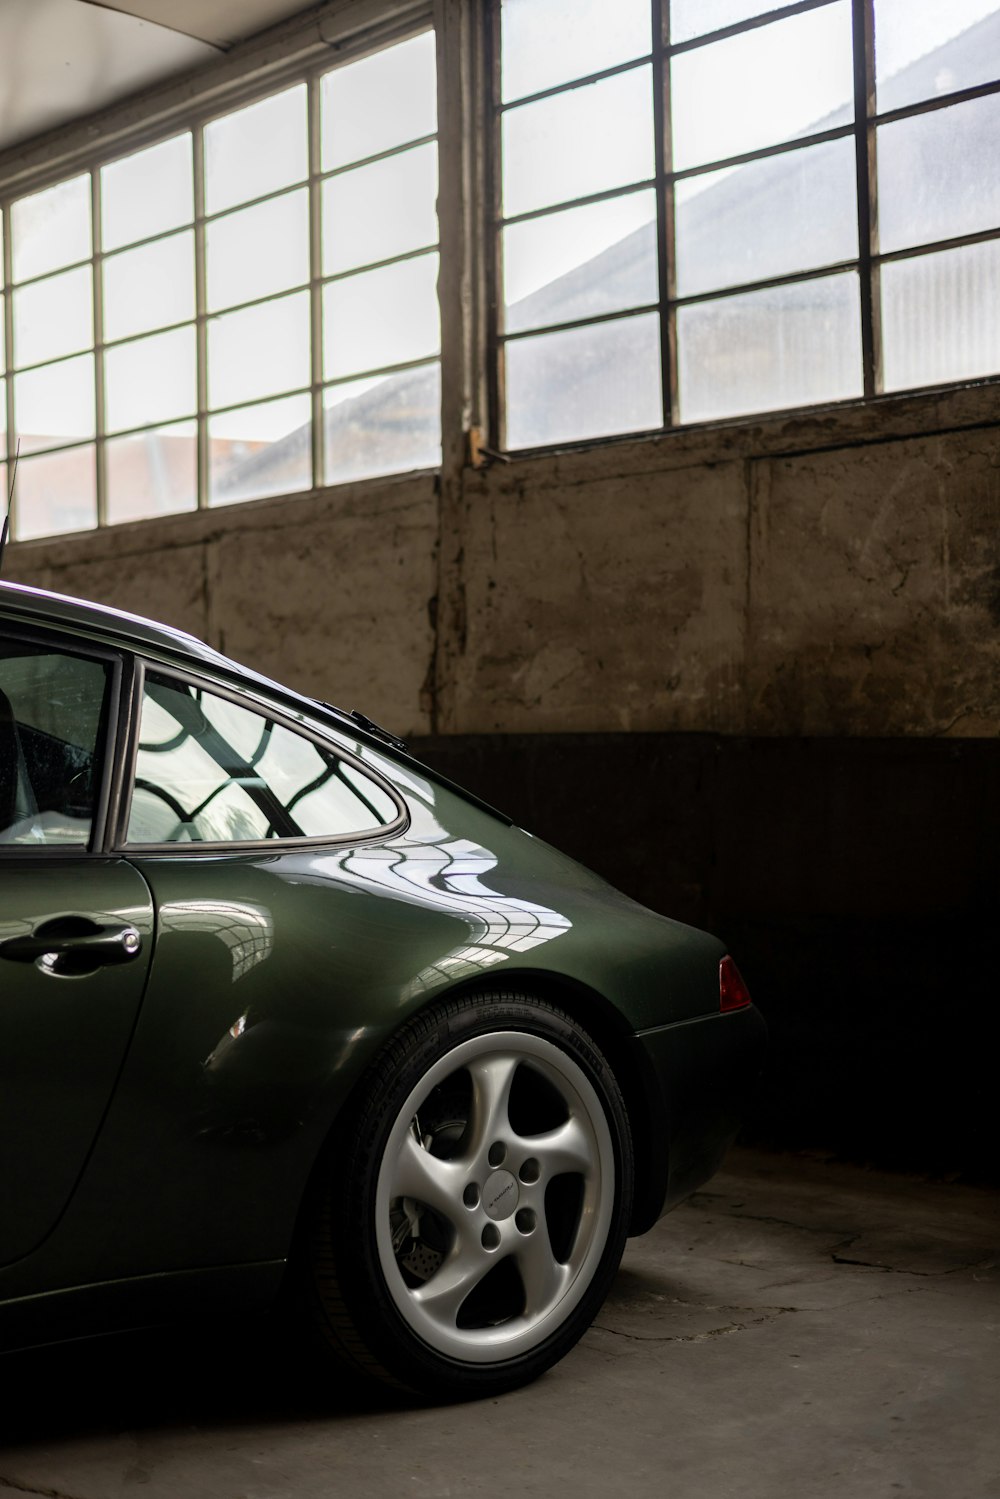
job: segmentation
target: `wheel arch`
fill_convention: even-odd
[[[620,1087],[630,1127],[634,1157],[634,1196],[629,1235],[641,1234],[650,1228],[662,1211],[668,1177],[668,1118],[652,1064],[639,1041],[615,1006],[597,990],[568,975],[542,969],[518,969],[505,974],[483,973],[433,993],[419,1008],[407,1010],[397,1027],[383,1039],[383,1047],[415,1016],[440,1003],[497,991],[545,1000],[563,1010],[584,1026],[609,1062]],[[329,1153],[357,1110],[369,1071],[367,1067],[344,1099],[315,1155],[297,1217],[300,1222],[316,1178],[322,1173]]]

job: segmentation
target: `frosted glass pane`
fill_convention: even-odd
[[[311,486],[311,402],[308,394],[270,402],[211,417],[208,424],[209,460],[209,504],[216,505],[305,489]]]
[[[437,355],[440,347],[440,319],[436,288],[438,269],[438,254],[431,254],[346,278],[324,287],[324,378],[331,379]]]
[[[647,65],[620,75],[507,111],[502,118],[503,146],[503,212],[507,217],[650,178],[654,171],[654,151],[651,68]]]
[[[850,121],[853,117],[853,63],[850,0],[837,0],[831,5],[771,23],[732,38],[679,54],[671,60],[671,96],[674,166],[679,170],[740,154]]]
[[[833,401],[861,395],[863,390],[858,274],[852,272],[678,308],[677,316],[681,421],[692,422]]]
[[[679,296],[685,296],[851,259],[858,254],[854,139],[849,138],[774,156],[737,168],[681,180],[676,186],[676,228]]]
[[[301,292],[270,302],[213,318],[208,323],[209,400],[212,407],[226,406],[306,386],[310,378],[309,335],[309,293]]]
[[[204,128],[206,209],[210,213],[256,198],[305,179],[308,167],[306,107],[306,85],[297,86],[212,122]]]
[[[15,508],[12,528],[16,539],[22,540],[94,528],[97,522],[95,451],[92,444],[38,457],[21,458],[17,467],[15,486]]]
[[[0,339],[0,375],[5,371],[5,339]],[[5,301],[3,293],[0,291],[0,327],[5,327]],[[0,246],[1,251],[3,246]]]
[[[879,228],[883,252],[1000,227],[1000,96],[989,96],[880,127],[878,133]]]
[[[513,341],[505,345],[507,440],[509,448],[522,448],[654,428],[662,425],[659,320],[653,313],[572,330]]]
[[[610,7],[606,0],[503,0],[501,17],[502,33],[501,73],[503,101],[510,101],[649,54],[651,50],[652,31],[650,0],[618,0]]]
[[[1000,78],[1000,4],[995,0],[875,0],[875,38],[878,111],[882,112]]]
[[[118,431],[193,414],[196,410],[195,333],[192,326],[144,338],[107,349],[105,356],[106,422],[109,431]]]
[[[0,446],[4,446],[7,431],[6,408],[6,379],[0,376]],[[7,489],[0,485],[0,503],[6,503]]]
[[[187,230],[144,246],[110,256],[103,263],[103,309],[106,340],[115,340],[193,318],[195,313],[194,258],[194,231]]]
[[[303,189],[207,223],[206,229],[207,287],[208,308],[213,311],[307,283],[309,278],[309,231],[307,190]]]
[[[438,180],[436,144],[431,143],[325,180],[322,195],[323,231],[323,273],[327,275],[384,260],[406,252],[435,245],[438,239],[436,204]]]
[[[15,290],[13,294],[14,329],[14,358],[18,366],[29,365],[87,348],[93,344],[93,300],[91,267],[83,266]]]
[[[13,275],[16,282],[89,258],[91,253],[91,193],[90,176],[85,174],[13,203],[11,212],[12,230]]]
[[[516,224],[504,230],[503,258],[507,331],[513,332],[618,311],[658,300],[658,278],[654,191],[643,191],[592,205],[566,210]]]
[[[988,242],[882,265],[881,276],[885,387],[890,390],[970,379],[1000,372],[1000,243]]]
[[[777,8],[776,0],[670,0],[670,38],[672,43],[680,43],[764,14]]]
[[[325,482],[329,484],[441,465],[440,421],[440,367],[438,362],[384,377],[344,383],[324,391],[324,414],[326,449]]]
[[[94,366],[92,354],[86,354],[14,376],[15,413],[18,434],[23,453],[95,435],[94,401]]]
[[[195,423],[181,423],[107,441],[105,448],[107,505],[107,520],[113,524],[159,515],[195,509],[197,480],[196,469],[197,444]]]
[[[191,223],[193,218],[192,139],[188,132],[104,167],[101,172],[101,201],[102,247],[106,251]]]
[[[435,39],[430,31],[325,74],[321,86],[322,165],[324,171],[356,162],[422,137],[434,134],[437,128]]]

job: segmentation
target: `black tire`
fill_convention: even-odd
[[[594,1319],[620,1263],[632,1207],[633,1161],[628,1117],[615,1076],[593,1040],[573,1018],[542,1000],[499,992],[446,1001],[413,1018],[388,1045],[358,1090],[358,1104],[332,1144],[315,1182],[298,1269],[311,1321],[328,1351],[354,1371],[433,1398],[481,1398],[530,1382],[565,1355]]]

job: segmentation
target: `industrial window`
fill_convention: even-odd
[[[779,7],[754,0],[495,0],[499,40],[493,51],[494,358],[491,362],[493,430],[500,445],[515,449],[805,406],[997,374],[1000,365],[1000,4],[980,0],[804,0]]]
[[[11,462],[20,444],[12,532],[19,540],[440,464],[436,90],[434,37],[425,32],[292,84],[165,140],[3,204],[0,375],[0,456]]]

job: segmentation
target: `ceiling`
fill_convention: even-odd
[[[142,89],[207,63],[245,38],[308,7],[308,0],[126,0],[110,5],[93,0],[0,0],[0,151],[100,109]]]

